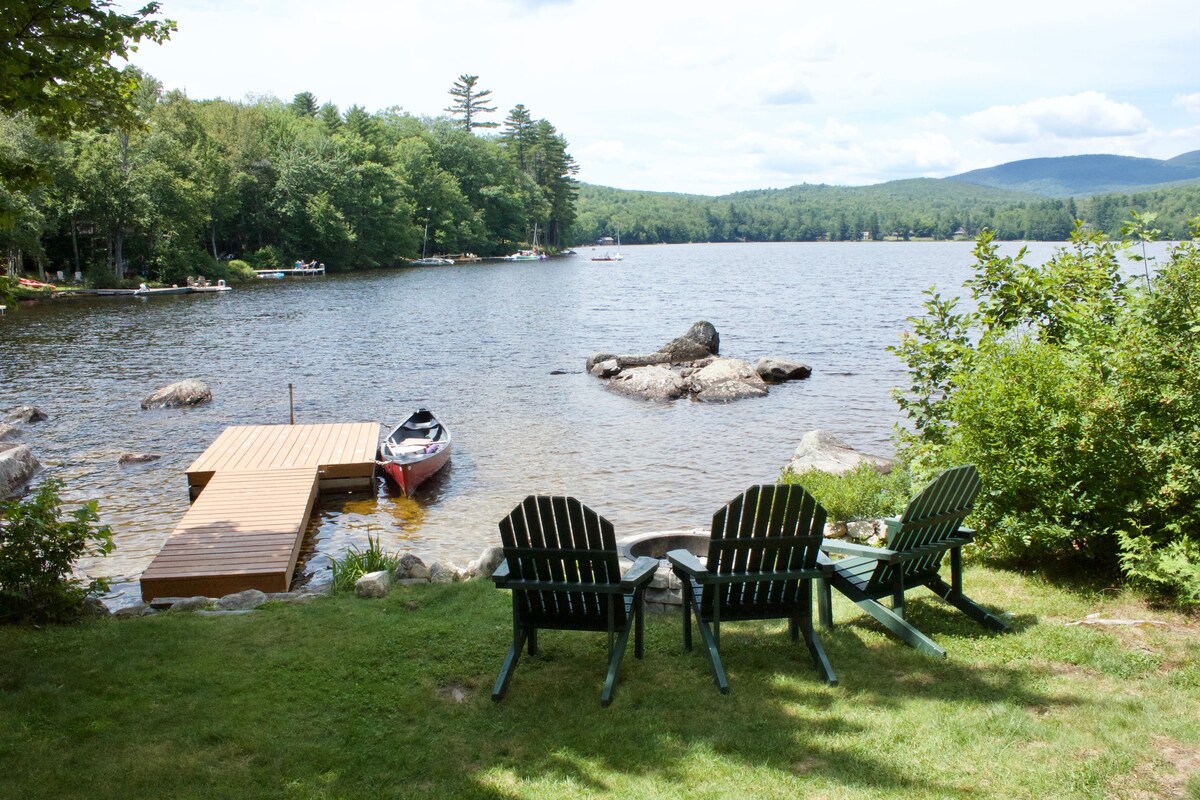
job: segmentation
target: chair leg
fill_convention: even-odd
[[[631,619],[620,633],[610,655],[608,671],[601,697],[601,706],[606,707],[612,702],[618,670],[626,649],[630,633],[630,626],[635,623]]]
[[[529,629],[527,634],[528,644],[528,653],[531,657],[537,655],[538,650],[537,635],[537,630],[534,628]]]
[[[815,632],[812,620],[812,602],[811,597],[812,587],[805,585],[803,608],[798,620],[799,626],[803,633],[805,642],[821,677],[830,686],[837,686],[838,681],[822,645]],[[793,623],[797,622],[797,618],[793,618]]]
[[[716,638],[711,627],[697,613],[697,627],[707,648],[713,678],[721,694],[728,694],[731,690],[720,657]]]
[[[833,629],[832,608],[832,599],[830,582],[824,578],[818,578],[817,583],[818,609],[819,618],[821,626],[827,629]]]
[[[692,651],[692,632],[691,627],[692,605],[694,601],[694,596],[691,582],[688,578],[684,577],[682,583],[683,607],[682,611],[683,641],[685,651]]]
[[[494,702],[499,702],[505,695],[518,662],[527,637],[525,629],[519,629],[509,649],[498,677],[493,687],[492,698]]]
[[[635,595],[633,601],[633,612],[635,616],[635,650],[634,654],[637,659],[644,659],[644,596],[640,588]]]
[[[911,646],[936,657],[946,658],[946,651],[892,610],[873,600],[867,599],[855,600],[857,605],[872,616],[889,630]]]
[[[980,606],[960,591],[956,592],[953,587],[939,577],[927,581],[926,586],[937,595],[957,608],[969,617],[987,628],[999,632],[1006,632],[1010,630],[1010,626],[1003,621]]]

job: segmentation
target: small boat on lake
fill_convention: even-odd
[[[434,256],[429,256],[419,259],[411,260],[407,263],[411,266],[447,266],[456,264],[453,259]]]
[[[452,446],[450,433],[445,427],[429,410],[422,408],[414,412],[394,429],[379,446],[378,463],[384,472],[407,496],[411,496],[419,485],[443,467],[449,460]]]
[[[191,292],[191,287],[187,286],[175,286],[151,288],[145,283],[141,283],[138,288],[132,292],[132,296],[142,297],[164,295],[170,295],[187,294]]]
[[[623,260],[623,256],[619,253],[620,241],[620,235],[619,224],[616,229],[616,244],[617,250],[615,253],[607,252],[602,256],[593,256],[590,261],[599,262],[615,262]]]

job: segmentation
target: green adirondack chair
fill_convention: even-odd
[[[719,651],[721,622],[735,620],[788,618],[791,640],[797,641],[801,632],[820,675],[832,687],[838,682],[813,626],[812,583],[824,574],[818,560],[827,513],[800,485],[755,485],[733,499],[712,517],[711,537],[706,564],[686,550],[673,550],[666,554],[676,576],[681,580],[684,600],[683,619],[684,647],[692,649],[691,616],[694,611],[697,625],[707,650],[714,681],[721,693],[728,694],[730,689]]]
[[[512,590],[513,608],[513,640],[492,692],[492,700],[499,702],[505,695],[522,650],[527,645],[529,656],[536,656],[538,628],[608,632],[609,668],[600,700],[605,707],[612,701],[618,669],[633,627],[636,658],[643,658],[644,592],[659,564],[656,558],[640,557],[625,575],[621,575],[613,524],[573,497],[529,495],[499,525],[505,561],[492,577],[498,588]]]
[[[822,547],[825,552],[853,556],[835,562],[822,590],[820,609],[822,626],[833,627],[829,587],[837,589],[911,646],[938,657],[946,657],[946,651],[908,622],[904,615],[904,596],[907,589],[923,585],[986,627],[998,631],[1008,631],[1008,625],[963,594],[961,547],[973,541],[974,531],[961,525],[971,510],[981,483],[976,467],[970,465],[946,469],[912,499],[901,517],[887,519],[887,547],[879,548],[828,539]],[[946,552],[950,553],[951,581],[948,585],[938,574]],[[891,596],[892,608],[887,607],[878,600]]]

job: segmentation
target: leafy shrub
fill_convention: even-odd
[[[334,592],[352,591],[358,579],[367,574],[378,571],[394,571],[399,565],[401,559],[398,555],[384,552],[378,538],[368,535],[368,546],[365,551],[353,545],[344,555],[332,561],[333,585]]]
[[[930,291],[925,317],[895,351],[910,368],[910,388],[898,398],[912,421],[912,431],[900,436],[901,454],[915,476],[942,464],[975,463],[985,481],[974,519],[990,551],[1038,564],[1049,558],[1112,571],[1188,606],[1200,606],[1200,407],[1200,249],[1193,240],[1174,247],[1159,270],[1151,270],[1143,249],[1144,276],[1125,284],[1118,274],[1117,246],[1078,225],[1070,244],[1040,268],[1023,264],[1022,257],[1000,259],[987,234],[976,244],[977,273],[967,284],[978,307],[970,314],[952,315],[953,304]],[[1129,228],[1143,243],[1150,234],[1144,217]]]
[[[4,304],[12,302],[14,297],[11,280],[6,276],[0,276],[0,304]]]
[[[267,245],[248,255],[246,259],[254,269],[279,269],[287,262],[282,253],[279,249],[272,245]]]
[[[231,260],[225,263],[225,277],[232,282],[246,282],[258,279],[253,267],[248,262],[241,260]]]
[[[899,467],[884,475],[865,462],[840,475],[810,469],[798,474],[785,468],[780,483],[802,485],[828,513],[828,522],[840,522],[858,519],[870,519],[893,515],[901,511],[907,501],[909,492],[909,474]]]
[[[49,479],[30,500],[11,499],[0,504],[0,622],[19,622],[30,623],[71,621],[82,613],[84,600],[89,592],[107,590],[107,582],[97,578],[85,584],[82,580],[71,576],[72,565],[83,555],[105,555],[113,549],[112,535],[108,526],[98,526],[97,505],[92,502],[64,515],[59,495],[62,485],[57,479]]]

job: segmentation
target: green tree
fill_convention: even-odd
[[[462,74],[448,92],[454,99],[451,105],[444,110],[452,115],[454,119],[462,124],[464,130],[470,132],[477,128],[495,128],[499,123],[478,120],[479,115],[496,111],[496,107],[485,105],[491,94],[491,90],[476,90],[478,76]]]
[[[112,10],[115,4],[109,0],[18,0],[4,4],[0,19],[0,108],[5,112],[28,111],[43,131],[61,134],[77,127],[134,123],[134,114],[130,101],[137,87],[136,78],[111,64],[112,57],[126,58],[142,39],[161,44],[176,29],[173,21],[152,19],[159,12],[159,3],[151,2],[129,15]]]
[[[316,96],[311,92],[305,91],[296,94],[293,99],[289,107],[295,113],[300,116],[307,117],[316,117],[319,109]]]

